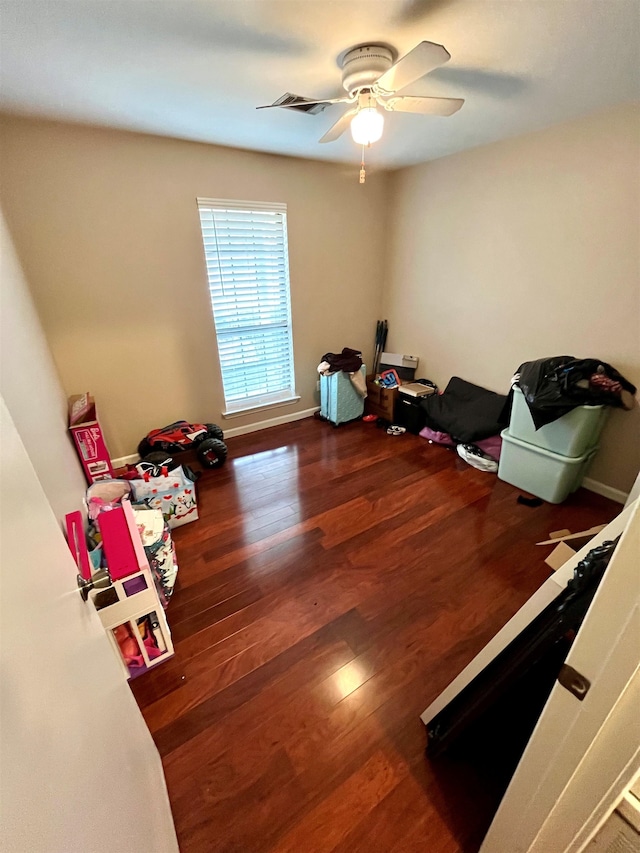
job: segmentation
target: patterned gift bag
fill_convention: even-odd
[[[162,469],[162,473],[154,474],[149,470],[145,470],[141,478],[130,481],[135,501],[144,501],[153,508],[160,509],[170,528],[174,528],[198,519],[198,513],[195,486],[194,481],[188,476],[183,467],[179,466],[173,470]],[[157,470],[154,466],[150,466],[153,471]],[[139,469],[144,467],[140,464]]]

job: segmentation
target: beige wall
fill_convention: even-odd
[[[0,213],[0,276],[2,284],[0,292],[0,392],[55,515],[60,522],[66,513],[81,508],[86,484],[67,426],[67,401],[56,371],[51,354],[26,281],[1,212]]]
[[[0,395],[0,515],[2,531],[0,542],[0,605],[2,690],[0,696],[0,794],[3,850],[18,853],[49,853],[62,851],[179,853],[160,757],[94,606],[82,601],[75,583],[76,566],[15,425]],[[52,454],[57,448],[54,436],[47,442]]]
[[[364,188],[357,183],[357,155],[351,168],[107,130],[5,117],[3,121],[3,176],[1,192],[8,224],[27,275],[66,393],[93,392],[113,458],[134,452],[139,439],[150,429],[183,418],[194,421],[216,421],[226,429],[317,406],[316,367],[323,353],[347,346],[361,348],[369,358],[382,297],[386,175],[371,176]],[[287,202],[294,343],[298,404],[222,422],[223,400],[195,197]]]
[[[220,421],[226,430],[317,405],[315,366],[322,353],[347,345],[361,347],[370,362],[375,319],[384,314],[391,324],[387,348],[421,356],[421,373],[444,385],[452,374],[504,392],[515,369],[524,360],[565,353],[603,358],[640,386],[640,311],[638,107],[629,106],[394,173],[374,176],[361,188],[354,168],[232,150],[148,136],[7,117],[2,118],[3,179],[0,191],[9,226],[67,394],[90,390],[96,395],[112,456],[131,454],[143,433],[177,418]],[[222,422],[223,401],[195,202],[197,195],[288,202],[296,380],[302,400],[293,406]],[[616,489],[629,490],[640,465],[640,410],[613,413],[589,476]]]
[[[384,312],[390,323],[389,348],[421,356],[420,373],[444,385],[453,374],[506,394],[513,371],[524,361],[560,354],[599,358],[612,364],[635,385],[640,387],[640,110],[629,105],[519,138],[497,143],[395,173],[392,186],[392,239]],[[618,490],[629,491],[640,466],[640,409],[630,412],[613,411],[589,476]]]

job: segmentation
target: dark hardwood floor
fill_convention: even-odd
[[[370,424],[354,423],[336,429],[314,418],[229,440],[229,460],[222,470],[206,472],[198,483],[200,520],[174,531],[180,567],[178,583],[167,613],[176,646],[176,657],[131,684],[162,757],[181,851],[365,853],[449,853],[477,851],[499,797],[478,768],[457,759],[433,762],[425,758],[425,731],[418,716],[550,574],[543,561],[550,549],[534,545],[557,528],[583,529],[612,519],[621,507],[582,488],[562,506],[528,507],[515,502],[520,491],[468,466],[452,452],[412,435],[390,436]]]

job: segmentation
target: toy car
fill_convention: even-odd
[[[227,447],[223,439],[223,430],[215,424],[192,424],[185,421],[178,421],[165,427],[151,431],[138,445],[138,452],[142,460],[152,462],[157,464],[161,462],[159,456],[163,455],[166,459],[168,455],[196,448],[198,458],[203,467],[212,468],[222,467],[227,457]]]

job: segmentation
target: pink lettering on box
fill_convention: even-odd
[[[100,425],[95,421],[91,423],[74,425],[70,427],[85,474],[89,483],[114,476],[113,471],[107,449],[105,445]]]
[[[82,458],[87,461],[93,460],[97,458],[97,445],[92,429],[76,429],[75,434],[78,447],[82,454]]]

